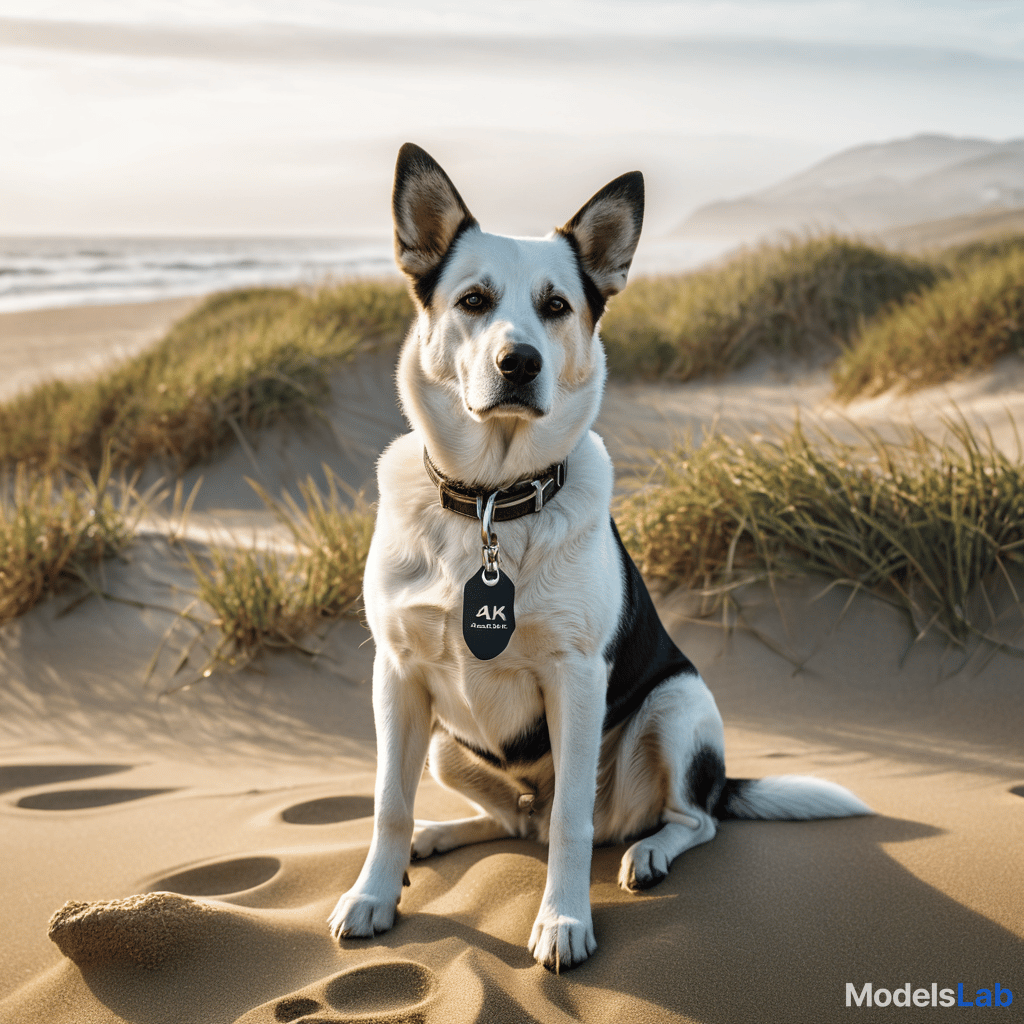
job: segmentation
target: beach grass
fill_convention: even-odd
[[[835,357],[864,324],[892,305],[935,284],[945,272],[943,266],[838,236],[830,235],[764,246],[738,254],[723,265],[683,275],[639,278],[611,302],[601,327],[612,375],[685,381],[707,374],[721,375],[741,368],[757,355],[784,357]]]
[[[362,578],[374,524],[373,513],[360,494],[347,493],[343,483],[325,466],[328,490],[326,496],[311,478],[300,486],[301,504],[287,494],[279,501],[254,482],[249,481],[292,533],[294,544],[292,551],[212,545],[204,556],[186,552],[196,583],[196,596],[213,614],[202,623],[196,639],[199,643],[213,636],[200,675],[209,674],[216,668],[242,668],[264,651],[277,648],[291,648],[307,654],[317,653],[305,641],[321,622],[359,613],[361,606]],[[199,621],[189,608],[190,621]]]
[[[354,281],[310,292],[292,288],[258,288],[213,295],[177,323],[158,344],[93,380],[46,383],[0,406],[0,467],[23,463],[45,473],[69,464],[96,473],[108,448],[115,466],[140,467],[154,459],[176,474],[212,456],[241,430],[253,430],[313,412],[328,396],[330,370],[358,352],[378,347],[397,347],[408,326],[413,308],[402,282]]]
[[[330,619],[359,613],[362,586],[362,578],[374,526],[374,509],[366,501],[362,493],[354,491],[324,465],[327,494],[310,478],[299,485],[301,503],[286,493],[278,500],[252,479],[248,482],[291,533],[297,550],[301,552],[297,563],[306,584],[301,604],[314,610],[316,618]]]
[[[853,344],[841,356],[834,367],[835,395],[843,400],[879,394],[892,389],[905,392],[940,384],[969,372],[989,369],[999,358],[1024,351],[1024,239],[978,244],[948,254],[952,274],[931,288],[913,296],[864,327]]]
[[[20,465],[0,492],[0,623],[23,614],[38,602],[79,582],[95,590],[94,572],[99,563],[123,550],[131,541],[146,502],[130,486],[113,484],[109,459],[102,463],[98,477],[33,474]]]
[[[657,455],[647,485],[623,499],[616,514],[624,540],[645,577],[667,586],[683,586],[721,592],[736,583],[781,574],[817,574],[854,589],[872,592],[903,606],[921,632],[935,626],[957,642],[990,626],[977,612],[977,595],[998,580],[1013,588],[1011,572],[1024,566],[1024,463],[1005,457],[988,437],[980,437],[963,422],[948,422],[949,437],[941,444],[912,428],[901,444],[866,430],[859,444],[843,443],[823,432],[808,433],[799,422],[791,431],[769,439],[756,434],[738,441],[722,434]]]
[[[316,625],[317,615],[305,600],[307,588],[298,559],[279,556],[274,550],[224,548],[212,546],[205,557],[187,552],[197,586],[197,596],[214,614],[201,625],[197,640],[213,634],[214,639],[200,672],[208,676],[214,667],[242,668],[264,650],[289,647],[304,650],[304,640]],[[199,621],[190,606],[191,621]]]

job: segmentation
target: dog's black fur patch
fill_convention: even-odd
[[[742,796],[743,792],[753,780],[726,778],[725,767],[720,752],[710,747],[704,747],[696,752],[687,770],[688,793],[693,804],[704,809],[718,820],[738,819],[747,815],[738,815],[729,808],[734,797]]]
[[[623,544],[613,519],[610,525],[619,550],[623,576],[623,607],[615,634],[605,653],[605,658],[612,666],[606,698],[607,709],[603,727],[606,732],[623,721],[636,711],[655,687],[675,675],[697,675],[697,669],[672,641],[660,620],[651,598],[638,569]]]
[[[546,718],[543,714],[531,727],[514,739],[504,744],[502,750],[502,758],[506,764],[526,764],[536,762],[551,750],[551,747]]]
[[[500,756],[474,745],[449,731],[451,738],[479,757],[495,767],[505,768],[514,765],[533,764],[550,752],[551,748],[546,716],[542,715],[522,733],[503,744]]]
[[[733,812],[730,807],[733,797],[741,797],[745,789],[755,780],[747,779],[737,779],[727,778],[711,814],[719,820],[737,820],[749,818],[749,814],[740,815]]]
[[[690,801],[695,805],[713,814],[726,783],[724,762],[719,752],[712,747],[706,746],[695,752],[687,771],[686,779]]]

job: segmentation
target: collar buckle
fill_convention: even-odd
[[[544,505],[544,484],[539,480],[536,479],[532,481],[532,485],[535,489],[534,512],[540,512]]]

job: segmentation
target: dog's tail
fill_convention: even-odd
[[[731,819],[798,820],[841,817],[872,814],[872,810],[850,791],[835,783],[807,776],[790,775],[786,776],[772,776],[760,779],[726,779],[725,784],[712,812],[718,820]]]

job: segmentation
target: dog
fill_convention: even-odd
[[[669,638],[611,517],[613,467],[601,438],[591,430],[602,399],[607,365],[597,329],[607,301],[625,286],[644,218],[644,182],[640,172],[624,173],[595,194],[565,225],[542,238],[516,238],[484,233],[445,171],[423,149],[407,143],[398,155],[393,194],[396,260],[408,280],[418,314],[399,356],[397,378],[401,404],[413,431],[393,441],[378,461],[378,515],[364,575],[364,602],[376,649],[372,689],[378,756],[373,837],[362,872],[328,919],[334,938],[367,937],[392,928],[409,863],[462,845],[509,837],[532,837],[549,845],[546,885],[527,946],[538,963],[555,972],[578,965],[597,950],[589,898],[592,846],[634,839],[622,858],[618,884],[637,891],[661,881],[678,855],[713,838],[720,818],[807,819],[872,813],[857,797],[835,783],[799,776],[734,781],[725,777],[722,718],[698,671]],[[480,809],[475,816],[448,822],[414,822],[413,802],[428,754],[432,776]]]

